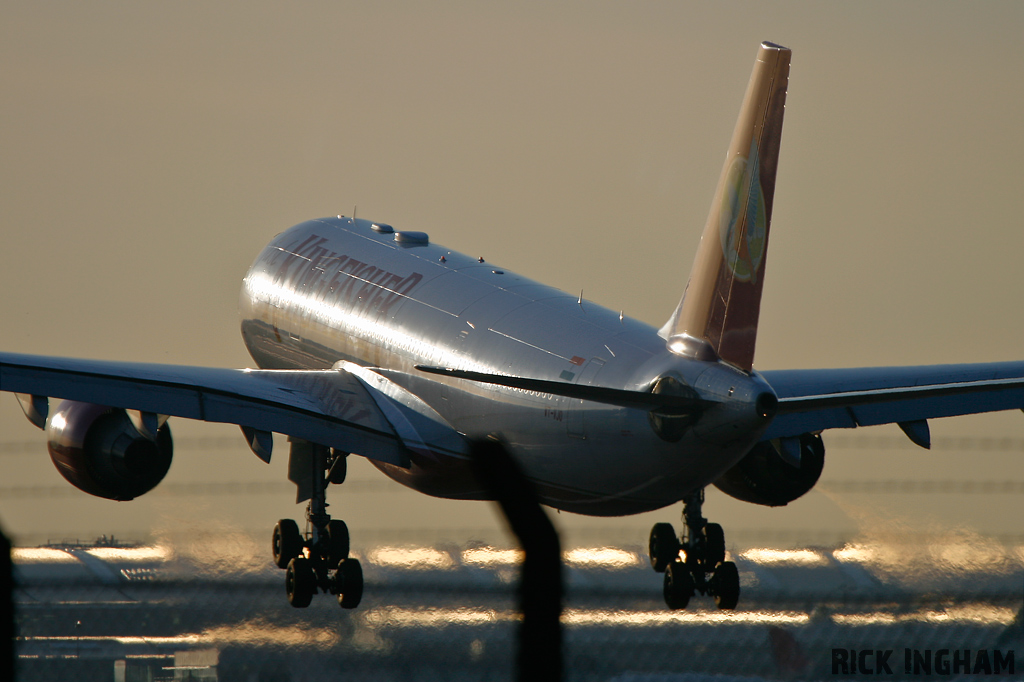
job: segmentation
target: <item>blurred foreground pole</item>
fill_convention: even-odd
[[[13,571],[12,567],[11,544],[5,534],[0,529],[0,637],[2,641],[0,655],[0,680],[14,680],[14,620],[13,597]]]
[[[500,443],[488,440],[473,443],[471,450],[478,479],[498,503],[525,553],[520,582],[520,606],[523,618],[520,631],[517,665],[519,680],[561,680],[562,663],[560,618],[562,605],[561,550],[558,536],[550,520],[541,507],[533,487],[515,462]]]

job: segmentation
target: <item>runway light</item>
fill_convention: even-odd
[[[485,609],[450,609],[438,608],[410,609],[394,607],[385,607],[367,611],[363,617],[367,625],[378,627],[427,627],[438,628],[456,625],[475,626],[520,619],[519,614],[512,612],[501,612]]]
[[[625,569],[639,565],[643,562],[636,553],[612,547],[598,547],[594,548],[577,548],[563,553],[563,562],[581,568]],[[461,554],[462,563],[489,567],[516,566],[522,562],[524,555],[521,550],[507,549],[498,549],[491,547],[465,549]]]
[[[948,623],[952,622],[994,625],[1010,625],[1015,621],[1016,613],[1012,608],[981,604],[971,604],[973,605],[953,606],[940,611],[924,611],[908,614],[903,618],[910,620],[933,623]]]
[[[200,635],[190,634],[189,635],[144,637],[140,636],[27,636],[21,639],[26,642],[73,643],[115,642],[124,645],[149,645],[156,646],[198,644],[201,640]]]
[[[1013,570],[1006,551],[1000,543],[986,538],[976,537],[969,537],[964,540],[944,543],[933,547],[933,553],[936,561],[950,570],[958,572],[970,571],[991,574],[1007,573]]]
[[[641,561],[637,554],[621,549],[609,547],[600,547],[596,548],[577,548],[564,553],[564,561],[569,564],[587,568],[623,569],[639,565]]]
[[[328,648],[337,645],[341,639],[339,633],[331,629],[295,626],[276,626],[261,620],[243,622],[234,626],[225,626],[206,629],[198,637],[202,643],[231,644],[254,646],[275,646],[304,647],[310,646]]]
[[[461,557],[462,563],[488,567],[503,566],[515,566],[522,562],[524,555],[521,550],[509,549],[497,549],[489,546],[463,550]]]
[[[897,541],[869,545],[862,543],[848,543],[842,548],[832,552],[832,556],[839,562],[866,564],[877,570],[899,572],[904,576],[929,573],[961,574],[970,572],[991,575],[1005,575],[1017,570],[1016,565],[1022,563],[1020,550],[1008,550],[992,539],[971,535],[948,534],[923,546],[909,548]],[[918,568],[916,572],[909,573],[905,570],[908,552],[913,552],[917,560],[913,562]]]
[[[567,609],[562,616],[562,623],[571,626],[616,626],[653,627],[680,624],[705,625],[710,624],[753,624],[800,625],[808,623],[811,617],[807,614],[788,612],[742,611],[741,612],[707,611],[686,612],[682,611],[637,611],[585,610]]]
[[[78,560],[74,556],[60,549],[44,548],[14,548],[12,551],[12,558],[14,562],[64,563],[76,562]]]
[[[860,626],[877,625],[891,625],[896,623],[897,619],[895,614],[882,612],[873,612],[871,613],[849,614],[832,614],[831,618],[834,623],[838,625]]]
[[[829,563],[828,559],[818,552],[811,550],[782,550],[760,548],[748,550],[740,554],[742,558],[758,564],[788,564],[804,566],[827,566]]]
[[[201,632],[172,636],[46,636],[24,637],[25,642],[70,643],[95,643],[112,642],[126,646],[156,646],[160,647],[211,644],[314,646],[328,647],[336,645],[341,638],[337,632],[328,629],[293,626],[275,626],[261,620],[241,622],[237,625],[210,628]]]
[[[127,561],[131,562],[156,561],[166,561],[171,558],[172,554],[169,548],[160,546],[146,546],[137,548],[105,547],[91,548],[85,551],[94,557],[107,561]]]
[[[1011,608],[980,604],[946,608],[942,610],[924,610],[900,614],[895,614],[888,612],[874,612],[854,614],[832,614],[831,619],[838,625],[862,626],[875,625],[892,625],[901,623],[916,622],[940,624],[961,623],[1008,626],[1015,622],[1016,612]]]
[[[702,611],[694,612],[590,610],[579,609],[568,609],[563,612],[561,620],[564,625],[570,627],[658,627],[680,625],[735,625],[766,624],[799,626],[809,622],[811,616],[802,613],[761,611],[741,612]],[[438,628],[454,626],[483,626],[499,622],[520,620],[521,616],[517,612],[476,609],[453,609],[437,608],[411,609],[392,607],[383,607],[366,612],[363,617],[366,624],[372,627],[415,627]]]
[[[877,554],[875,549],[859,544],[853,544],[847,543],[843,548],[833,551],[832,555],[837,561],[844,562],[869,563],[875,559]]]
[[[427,547],[399,547],[385,546],[374,549],[368,553],[368,562],[381,566],[401,568],[412,570],[449,569],[455,564],[450,555],[446,552]]]

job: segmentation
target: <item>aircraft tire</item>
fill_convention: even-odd
[[[725,547],[724,532],[721,525],[714,523],[709,523],[704,526],[703,532],[705,539],[705,552],[704,563],[706,570],[711,570],[721,563],[725,560]]]
[[[686,565],[677,559],[669,564],[665,570],[664,579],[664,598],[668,607],[673,610],[685,609],[694,593],[694,582]]]
[[[649,556],[652,568],[657,572],[662,573],[678,557],[679,549],[679,543],[672,525],[668,523],[657,523],[652,528],[649,540]]]
[[[327,528],[328,534],[328,566],[332,568],[337,567],[348,558],[350,550],[350,536],[349,531],[345,522],[341,520],[330,520]]]
[[[360,562],[356,559],[349,558],[341,562],[335,577],[335,582],[339,606],[345,609],[354,609],[359,605],[363,592],[363,576]]]
[[[288,568],[290,561],[302,553],[303,541],[296,522],[290,519],[282,519],[274,527],[272,542],[272,552],[275,565],[282,569]]]
[[[309,606],[316,589],[316,578],[309,560],[304,557],[295,557],[288,564],[286,575],[286,591],[289,603],[295,608],[304,608]]]
[[[732,561],[721,563],[715,571],[712,577],[710,586],[714,595],[716,605],[720,610],[734,610],[738,602],[740,591],[738,572],[736,565]]]

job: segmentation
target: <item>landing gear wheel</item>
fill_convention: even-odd
[[[336,567],[348,558],[350,549],[350,537],[348,528],[344,521],[340,520],[331,520],[328,524],[327,528],[328,542],[328,552],[327,561],[330,568]]]
[[[717,608],[725,610],[730,610],[736,608],[740,592],[738,571],[734,562],[723,562],[716,569],[710,581],[710,586]]]
[[[686,565],[677,559],[668,565],[664,573],[664,599],[669,608],[674,610],[685,609],[694,593],[694,582]]]
[[[713,597],[719,609],[735,609],[741,592],[736,564],[725,560],[726,554],[724,532],[719,524],[709,523],[702,513],[704,490],[699,488],[683,497],[683,518],[684,528],[681,539],[677,539],[671,525],[666,523],[655,524],[651,531],[648,552],[654,570],[664,572],[664,598],[670,609],[686,608],[691,597],[696,593]]]
[[[359,605],[363,591],[363,578],[360,561],[350,558],[341,562],[335,576],[335,590],[338,596],[339,607],[346,609],[354,609]]]
[[[289,603],[295,608],[304,608],[309,606],[316,589],[316,578],[309,560],[304,557],[294,557],[287,566],[286,579],[286,591]]]
[[[297,438],[289,438],[290,448],[288,467],[289,479],[298,485],[300,494],[307,499],[305,534],[300,534],[296,522],[281,520],[274,529],[273,550],[275,563],[286,570],[286,592],[290,605],[300,608],[309,606],[314,595],[321,592],[337,595],[340,606],[347,609],[355,608],[361,601],[363,590],[362,570],[358,561],[350,558],[350,534],[346,523],[339,519],[332,520],[329,513],[326,492],[330,483],[341,484],[346,478],[348,453]]]
[[[296,522],[290,519],[282,519],[274,527],[272,542],[272,552],[275,565],[282,569],[288,568],[290,561],[301,554],[303,549],[303,539],[298,529]]]
[[[724,532],[720,524],[713,523],[709,523],[704,526],[703,532],[705,539],[705,551],[704,564],[705,570],[711,571],[719,564],[723,562],[725,558],[725,547]]]
[[[649,554],[651,565],[656,572],[664,572],[669,564],[677,559],[680,547],[679,543],[672,525],[667,523],[657,523],[652,528],[649,540]]]

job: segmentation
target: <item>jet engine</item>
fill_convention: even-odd
[[[135,420],[124,410],[87,403],[64,400],[47,422],[46,429],[50,456],[60,474],[78,489],[95,496],[119,501],[130,500],[149,491],[162,481],[171,466],[173,445],[169,425],[155,415],[134,413]]]
[[[714,482],[714,486],[731,497],[747,502],[768,506],[783,506],[807,493],[817,482],[823,469],[825,449],[820,434],[805,433],[798,437],[800,455],[799,468],[784,460],[779,451],[781,444],[774,442],[760,442],[740,461]]]

